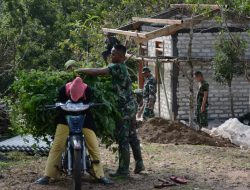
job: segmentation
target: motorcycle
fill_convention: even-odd
[[[45,107],[48,109],[57,109],[59,108],[66,112],[66,120],[70,131],[69,135],[67,139],[65,152],[62,154],[61,163],[61,171],[72,177],[73,190],[81,190],[81,177],[90,171],[91,165],[95,162],[100,162],[98,161],[91,161],[87,148],[85,138],[82,132],[85,122],[86,114],[83,112],[97,106],[101,106],[105,104],[99,103],[91,103],[87,104],[79,103],[75,103],[69,100],[65,103],[57,103],[54,105],[49,105]]]

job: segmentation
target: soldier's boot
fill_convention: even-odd
[[[140,172],[145,171],[145,167],[142,160],[140,161],[136,161],[136,164],[134,172],[136,174],[142,173]]]
[[[115,171],[117,172],[109,175],[112,177],[128,177],[129,175],[129,171],[130,157],[129,144],[127,145],[123,145],[119,147],[119,166],[117,171]]]
[[[135,161],[135,168],[134,173],[137,174],[138,174],[146,169],[145,168],[143,161],[141,152],[140,143],[138,139],[134,142],[130,143],[130,144],[132,148],[133,154]]]

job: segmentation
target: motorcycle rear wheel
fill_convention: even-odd
[[[81,151],[79,150],[74,150],[73,171],[72,175],[73,181],[73,190],[81,190]]]

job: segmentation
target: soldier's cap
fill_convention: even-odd
[[[73,67],[78,65],[77,61],[73,60],[69,60],[64,64],[66,65],[64,65],[66,70],[70,68],[68,67]]]
[[[142,73],[151,72],[151,70],[147,67],[143,67]]]

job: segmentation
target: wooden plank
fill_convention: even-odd
[[[176,13],[177,11],[178,13],[178,8],[171,8],[166,11],[159,14],[155,15],[152,17],[150,18],[154,18],[158,19],[156,18],[162,19],[170,17],[175,15]],[[143,26],[143,22],[133,22],[131,23],[130,23],[124,26],[119,27],[118,29],[121,30],[139,30],[141,26],[142,24]]]
[[[175,33],[179,30],[189,27],[190,27],[191,22],[193,24],[197,24],[211,17],[214,13],[219,12],[219,9],[215,9],[207,13],[198,15],[193,17],[193,18],[186,19],[180,24],[175,24],[168,26],[166,26],[157,30],[151,32],[145,33],[138,32],[134,31],[125,31],[120,28],[121,29],[113,29],[103,28],[103,31],[112,33],[124,35],[133,37],[136,42],[139,43],[139,44],[144,42],[158,37],[171,35]]]
[[[120,34],[133,37],[142,38],[146,38],[145,33],[136,32],[130,31],[125,31],[116,29],[102,28],[103,32],[108,32],[116,34]]]
[[[144,40],[148,40],[153,39],[157,37],[166,36],[170,35],[178,31],[179,30],[184,28],[185,26],[184,24],[178,25],[174,24],[176,25],[172,25],[165,27],[164,27],[158,30],[148,33],[144,36],[146,36],[146,39]]]
[[[157,18],[162,19],[173,16],[174,15],[175,15],[178,10],[177,8],[171,8],[166,11],[162,13],[156,15],[150,18]],[[120,30],[139,30],[140,28],[143,24],[143,22],[133,22],[131,23],[130,23],[124,26],[117,28]]]
[[[184,20],[182,24],[176,24],[168,26],[166,26],[160,29],[145,34],[146,38],[141,40],[148,40],[153,39],[157,37],[172,35],[173,34],[179,30],[189,27],[191,23],[196,24],[197,24],[209,18],[215,13],[219,11],[219,9],[218,9],[211,11],[205,14],[202,14],[195,16],[191,19],[192,18]]]
[[[180,24],[184,21],[181,20],[167,19],[148,18],[143,18],[137,17],[133,17],[132,20],[137,22],[141,22],[152,23],[165,24],[166,26],[166,24],[170,25],[175,24]]]

